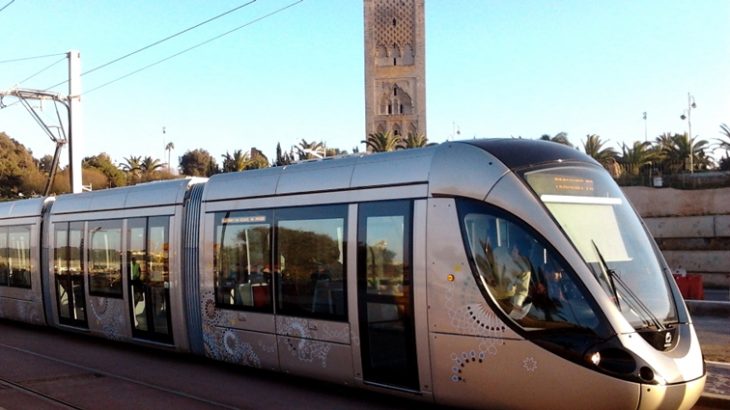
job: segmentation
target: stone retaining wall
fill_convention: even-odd
[[[656,240],[670,266],[674,269],[685,269],[688,273],[701,273],[705,280],[705,286],[730,287],[730,188],[699,190],[679,190],[670,188],[624,187],[623,191],[643,218],[648,228]]]

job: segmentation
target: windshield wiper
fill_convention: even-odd
[[[600,261],[602,272],[609,278],[608,282],[611,286],[617,307],[621,310],[616,282],[621,287],[622,293],[626,300],[627,304],[631,310],[639,311],[645,314],[649,319],[642,318],[645,324],[649,325],[653,324],[659,331],[667,330],[664,325],[621,278],[619,274],[608,266],[595,241],[591,241]]]
[[[604,277],[604,281],[609,285],[613,294],[615,303],[620,310],[620,304],[617,290],[614,282],[615,272],[609,268],[606,262],[595,241],[591,240],[592,243],[600,262],[600,266]]]

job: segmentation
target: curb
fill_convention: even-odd
[[[730,395],[706,392],[704,391],[696,404],[711,408],[726,409],[730,409]],[[730,368],[730,363],[711,361],[706,361],[705,363],[706,367],[713,367],[723,369],[722,372],[727,372]]]
[[[715,315],[730,316],[730,302],[716,301],[685,300],[685,302],[690,313],[690,314],[705,315]]]
[[[730,398],[729,396],[711,393],[703,393],[695,405],[700,405],[704,407],[723,409],[730,409]]]

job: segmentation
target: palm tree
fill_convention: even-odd
[[[401,137],[393,134],[389,131],[384,132],[380,132],[369,134],[368,139],[361,142],[366,144],[368,151],[375,152],[387,152],[394,151],[403,145]]]
[[[223,159],[222,172],[238,172],[242,171],[247,168],[250,161],[250,158],[248,153],[241,150],[235,150],[232,156],[227,152],[223,156],[222,154]]]
[[[128,175],[128,179],[132,184],[138,182],[140,178],[142,157],[138,156],[131,155],[127,158],[123,158],[126,163],[120,164],[121,169]]]
[[[632,147],[628,147],[626,144],[622,144],[622,153],[619,159],[619,161],[625,170],[631,175],[639,175],[641,168],[652,163],[655,158],[656,154],[651,148],[651,144],[648,142],[635,141]]]
[[[601,141],[601,137],[595,134],[587,135],[586,141],[583,144],[584,152],[605,166],[605,165],[614,160],[618,153],[612,148],[604,148],[605,142]]]
[[[697,140],[697,138],[689,138],[687,133],[675,134],[670,137],[668,141],[666,139],[662,140],[661,153],[666,168],[673,172],[686,171],[692,171],[700,169],[707,169],[712,163],[711,158],[707,156],[706,151],[708,148],[708,142],[704,140]]]
[[[407,149],[414,148],[420,148],[424,147],[428,145],[428,140],[423,133],[414,134],[416,133],[409,133],[407,137],[402,140],[403,144],[403,148]]]
[[[165,149],[167,152],[168,156],[168,160],[167,164],[168,168],[168,171],[171,172],[171,163],[170,165],[171,159],[171,151],[175,149],[174,143],[172,142],[170,142],[166,144]]]
[[[150,156],[146,156],[140,163],[140,170],[142,173],[144,180],[147,181],[152,180],[153,174],[158,170],[165,167],[165,164],[158,159],[154,159]]]
[[[566,132],[559,132],[559,133],[552,137],[548,134],[544,134],[539,138],[542,140],[554,142],[573,147],[573,146],[569,141]]]
[[[308,143],[306,140],[302,139],[296,147],[298,157],[300,161],[305,160],[309,160],[317,158],[322,158],[325,153],[325,148],[323,143],[313,141]]]
[[[724,123],[720,125],[721,130],[721,134],[723,134],[723,138],[717,140],[719,144],[718,143],[718,148],[723,149],[726,151],[730,151],[730,128],[726,123],[725,125]],[[727,141],[723,140],[727,137]]]

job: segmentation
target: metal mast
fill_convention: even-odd
[[[68,96],[64,97],[56,93],[45,90],[25,89],[17,88],[7,91],[0,91],[0,108],[4,107],[1,100],[5,96],[13,96],[19,99],[26,109],[56,145],[52,167],[44,193],[46,197],[50,192],[62,146],[67,143],[69,144],[69,158],[70,180],[71,189],[73,193],[82,193],[81,146],[83,138],[81,107],[80,54],[78,50],[72,50],[67,53],[69,65],[69,89]],[[66,134],[57,105],[56,110],[59,126],[48,126],[28,100],[50,100],[63,105],[67,108],[68,116],[68,131]],[[56,130],[55,134],[52,129]]]

